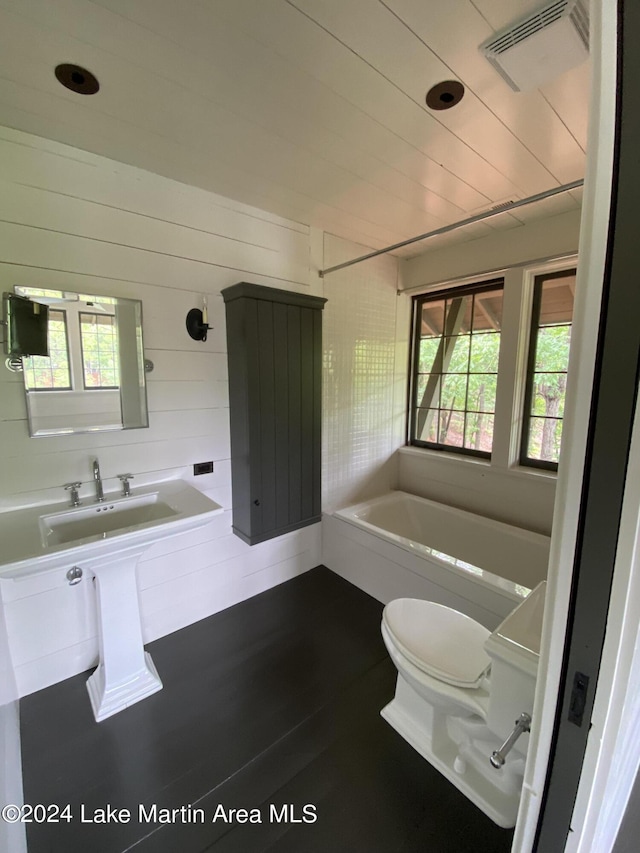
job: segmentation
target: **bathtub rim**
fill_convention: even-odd
[[[384,494],[359,503],[333,510],[330,515],[366,532],[385,542],[390,543],[421,559],[434,561],[441,567],[468,581],[486,588],[497,590],[511,598],[516,604],[526,598],[531,589],[522,584],[518,584],[480,567],[474,566],[450,555],[448,560],[439,556],[441,552],[375,525],[358,517],[358,513],[375,506],[382,506],[387,503],[407,498],[425,506],[445,510],[459,520],[472,519],[474,523],[486,524],[495,530],[518,534],[524,541],[539,545],[549,545],[550,537],[543,534],[483,516],[401,490],[392,490]]]

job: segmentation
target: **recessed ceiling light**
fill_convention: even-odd
[[[443,110],[448,109],[458,104],[464,95],[465,90],[463,84],[458,81],[452,80],[441,82],[435,85],[427,92],[426,99],[426,103],[429,108],[436,110]]]
[[[89,71],[77,65],[65,63],[58,65],[55,69],[55,75],[59,82],[71,91],[85,95],[91,95],[96,93],[100,87],[97,78]]]

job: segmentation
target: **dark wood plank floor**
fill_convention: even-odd
[[[29,853],[191,853],[250,853],[268,850],[274,853],[366,853],[507,853],[513,833],[498,828],[408,746],[378,715],[393,694],[396,674],[379,635],[381,604],[323,567],[148,645],[164,684],[163,691],[97,725],[92,717],[83,674],[21,700],[25,802],[71,804],[72,822],[28,826]],[[218,807],[252,810],[263,823],[212,821]],[[80,821],[97,815],[109,805],[132,812],[130,823],[89,823]],[[271,804],[279,816],[285,804],[292,804],[292,816],[301,821],[306,803],[316,807],[315,823],[270,821]],[[169,823],[140,821],[140,804],[148,817],[153,804],[160,810],[186,808]]]

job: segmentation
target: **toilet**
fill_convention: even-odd
[[[384,608],[381,630],[385,644],[398,673],[395,698],[381,711],[381,715],[410,744],[499,826],[514,827],[518,809],[529,737],[527,716],[532,714],[540,647],[546,585],[543,580],[493,632],[456,610],[434,602],[415,599],[395,599]],[[519,736],[507,746],[506,740],[519,732]]]

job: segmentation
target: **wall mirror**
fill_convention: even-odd
[[[49,356],[31,355],[22,357],[23,374],[30,435],[35,437],[148,427],[148,417],[142,329],[142,303],[137,300],[115,298],[20,286],[15,286],[15,294],[48,306],[48,326]]]

